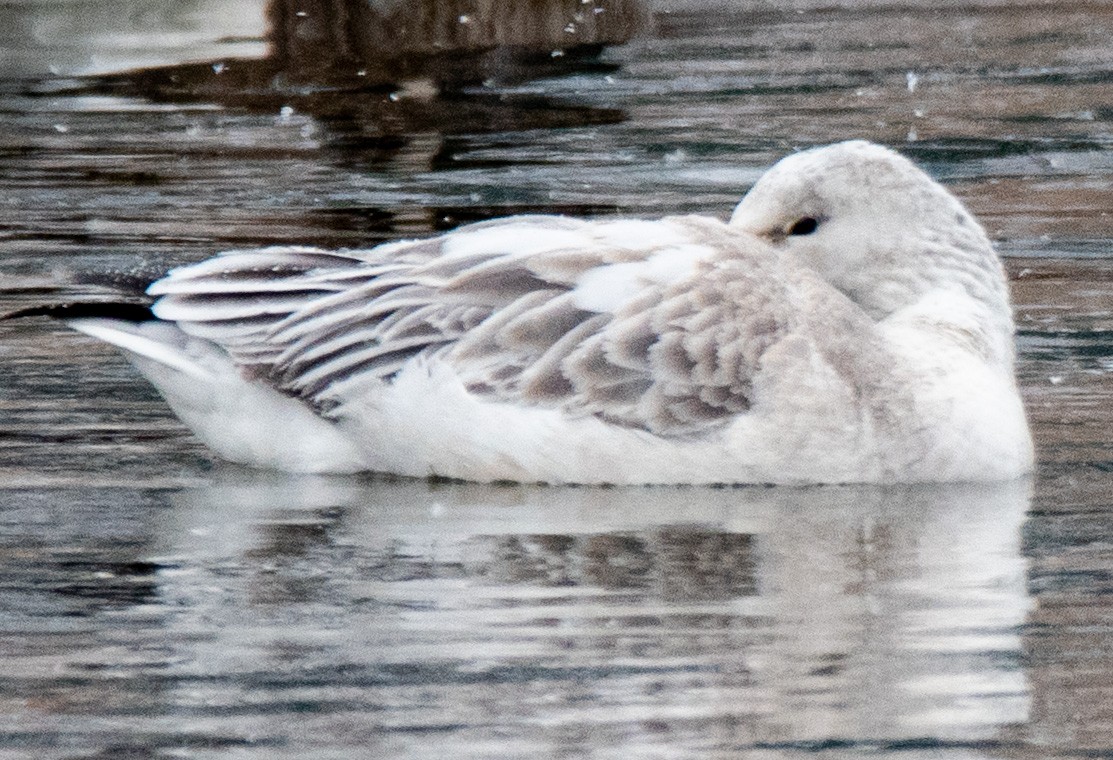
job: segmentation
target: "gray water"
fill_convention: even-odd
[[[250,58],[265,53],[259,4],[96,2],[0,4],[0,271],[3,308],[32,304],[41,278],[90,268],[146,275],[229,248],[284,243],[355,247],[518,212],[643,216],[696,212],[724,215],[765,167],[792,148],[862,136],[905,150],[962,197],[986,224],[1006,259],[1017,309],[1021,381],[1039,448],[1040,470],[1031,483],[921,488],[538,488],[361,478],[294,478],[216,464],[127,365],[110,350],[41,319],[0,324],[0,758],[809,758],[1113,758],[1113,131],[1113,8],[1107,4],[800,3],[785,11],[756,3],[660,2],[640,37],[558,71],[510,75],[436,97],[427,84],[359,92],[327,87],[249,88]],[[133,69],[201,62],[170,73]]]

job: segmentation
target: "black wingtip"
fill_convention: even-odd
[[[64,320],[86,318],[109,318],[138,323],[155,319],[148,304],[133,302],[74,302],[68,303],[40,304],[0,314],[0,320],[7,320],[43,316]]]

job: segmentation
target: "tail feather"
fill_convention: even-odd
[[[219,456],[234,462],[294,472],[354,472],[367,468],[358,444],[331,420],[318,416],[309,405],[257,380],[234,361],[222,344],[186,333],[174,323],[158,319],[151,311],[152,298],[146,294],[145,281],[129,275],[122,278],[104,277],[44,281],[0,278],[0,320],[45,316],[58,319],[74,329],[119,348],[134,366],[151,382],[185,424]],[[3,313],[2,309],[9,304],[16,308]]]
[[[131,354],[142,357],[200,380],[212,380],[214,376],[211,370],[200,363],[195,355],[188,351],[189,339],[181,330],[171,324],[154,321],[128,322],[115,318],[90,317],[68,318],[64,320],[71,328],[115,346]]]

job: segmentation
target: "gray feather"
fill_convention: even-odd
[[[452,365],[469,391],[496,401],[552,407],[665,436],[707,435],[750,407],[752,380],[766,351],[784,335],[790,320],[774,256],[748,239],[745,245],[721,222],[697,218],[667,219],[669,246],[680,236],[716,255],[667,280],[656,279],[652,267],[631,270],[664,249],[648,239],[615,246],[589,222],[552,217],[523,217],[468,226],[445,236],[338,254],[308,249],[275,249],[234,253],[173,272],[150,289],[162,297],[154,307],[162,318],[176,320],[187,333],[218,343],[253,376],[328,412],[366,383],[389,382],[412,358],[436,356]],[[597,284],[613,276],[624,301],[599,293],[608,305],[600,312],[580,306],[578,286],[589,271]],[[520,240],[513,254],[497,248]],[[638,279],[621,279],[632,270]]]

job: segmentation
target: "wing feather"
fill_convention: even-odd
[[[666,436],[708,434],[751,406],[753,381],[766,351],[792,329],[795,313],[788,291],[794,285],[769,247],[712,219],[681,217],[654,222],[587,222],[556,217],[520,217],[471,225],[439,237],[341,253],[305,248],[281,248],[232,253],[176,270],[150,288],[158,317],[176,321],[185,332],[220,344],[255,376],[329,414],[341,414],[345,397],[370,384],[388,382],[413,358],[436,356],[452,364],[470,392],[499,401],[553,407]]]
[[[563,365],[565,360],[572,354],[581,342],[606,325],[610,317],[604,314],[595,314],[568,331],[549,347],[523,371],[520,386],[520,394],[523,399],[537,403],[552,403],[564,400],[575,394],[575,388]]]

